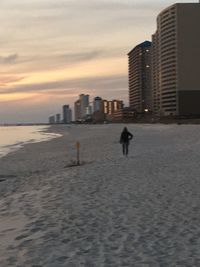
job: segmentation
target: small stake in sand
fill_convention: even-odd
[[[77,153],[77,165],[80,165],[80,142],[77,141],[76,143]]]

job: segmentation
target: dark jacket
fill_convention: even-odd
[[[126,129],[124,129],[121,134],[120,141],[121,145],[123,143],[129,143],[129,142],[133,137],[133,135]]]

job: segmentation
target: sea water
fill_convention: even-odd
[[[0,157],[2,157],[11,152],[16,150],[20,148],[24,145],[28,143],[33,143],[45,141],[49,140],[53,138],[59,137],[60,135],[58,134],[47,132],[48,126],[0,126]]]

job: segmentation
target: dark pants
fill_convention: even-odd
[[[126,142],[122,144],[123,153],[124,155],[128,155],[128,148],[129,144],[130,143]]]

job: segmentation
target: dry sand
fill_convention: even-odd
[[[126,266],[147,267],[191,267],[200,266],[200,168],[199,164],[200,150],[199,126],[189,125],[128,125],[129,130],[135,135],[130,147],[130,154],[128,158],[122,156],[119,138],[123,125],[75,125],[70,127],[66,126],[55,126],[52,130],[64,136],[45,142],[27,145],[18,151],[10,154],[0,160],[0,266],[35,267],[77,267],[81,266],[90,267],[122,267]],[[75,143],[78,139],[81,144],[81,157],[83,164],[78,167],[65,167],[72,163],[76,156]]]

